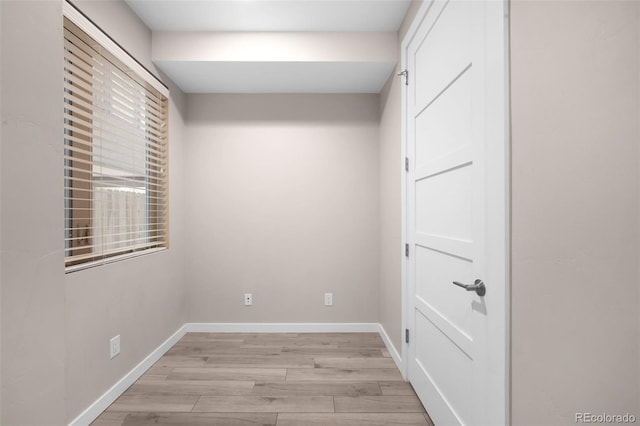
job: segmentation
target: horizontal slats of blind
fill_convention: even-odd
[[[126,250],[119,248],[104,250],[101,252],[101,256],[98,258],[93,254],[74,255],[72,259],[67,258],[66,263],[67,266],[72,266],[101,259],[106,259],[113,256],[121,255],[121,254],[137,252],[142,250],[162,247],[166,247],[164,243],[140,243],[142,244],[130,245]]]
[[[66,17],[64,23],[64,158],[65,180],[64,190],[65,218],[65,265],[71,266],[138,251],[166,247],[168,243],[168,125],[168,99],[141,77],[130,70],[114,55],[107,51]]]
[[[87,45],[81,40],[70,34],[69,39],[65,39],[64,48],[69,51],[79,60],[73,65],[79,67],[76,69],[82,69],[87,71],[83,74],[87,80],[96,78],[102,75],[99,69],[103,63],[98,61],[96,56],[91,56],[96,52],[92,49],[86,49]],[[154,91],[145,91],[144,86],[136,85],[119,77],[118,75],[114,75],[114,82],[118,84],[124,91],[129,93],[136,92],[141,93],[149,99],[148,107],[153,110],[157,111],[159,116],[161,115],[163,99],[162,97],[156,97]]]

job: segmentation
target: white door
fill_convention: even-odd
[[[405,277],[405,321],[409,332],[407,375],[436,425],[499,425],[507,423],[507,218],[508,162],[506,121],[506,7],[503,1],[458,0],[425,1],[402,45],[403,63],[409,73],[404,97],[405,147],[408,164],[405,187],[406,240],[408,244]],[[476,280],[483,280],[487,294],[455,285],[453,281],[472,286]]]

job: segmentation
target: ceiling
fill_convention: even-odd
[[[286,32],[382,32],[397,31],[407,10],[410,0],[126,0],[130,7],[145,23],[153,31],[226,31],[257,32],[269,31]]]
[[[327,43],[316,40],[324,34],[337,50],[344,48],[336,44],[336,34],[342,34],[347,38],[352,33],[397,33],[411,0],[126,0],[129,6],[153,32],[153,51],[161,50],[165,52],[161,59],[152,55],[153,62],[184,91],[192,93],[379,93],[396,64],[397,53],[390,55],[386,46],[384,52],[371,53],[370,57],[354,52],[354,59],[344,59],[344,52],[337,58],[326,57]],[[203,36],[223,33],[232,35],[251,34],[254,41],[259,33],[288,34],[314,33],[316,42],[298,46],[300,60],[287,44],[283,44],[282,49],[289,49],[287,60],[266,59],[264,53],[253,59],[249,54],[231,55],[226,58],[219,55],[214,59],[191,55],[186,61],[178,51],[175,58],[167,57],[166,49],[156,49],[155,40],[189,33]],[[307,53],[323,48],[323,60],[315,60]],[[255,46],[233,44],[234,51],[256,50]],[[176,46],[180,51],[189,50],[191,45]],[[375,49],[375,41],[363,50],[370,51]],[[226,49],[218,44],[210,49]]]

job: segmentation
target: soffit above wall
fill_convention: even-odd
[[[203,0],[196,1],[174,0],[127,0],[128,4],[153,32],[153,47],[152,58],[155,64],[186,93],[379,93],[397,63],[397,32],[409,4],[409,0]]]
[[[154,32],[152,42],[152,58],[155,64],[186,93],[379,93],[393,70],[397,59],[397,33],[192,33]]]

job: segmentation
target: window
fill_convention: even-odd
[[[69,270],[115,259],[128,255],[167,247],[168,238],[168,92],[142,67],[99,31],[94,33],[104,39],[100,42],[79,27],[80,18],[71,20],[65,8],[64,29],[64,199],[65,223],[65,265]],[[70,15],[79,16],[78,10],[70,9]],[[95,28],[85,22],[84,27]]]

